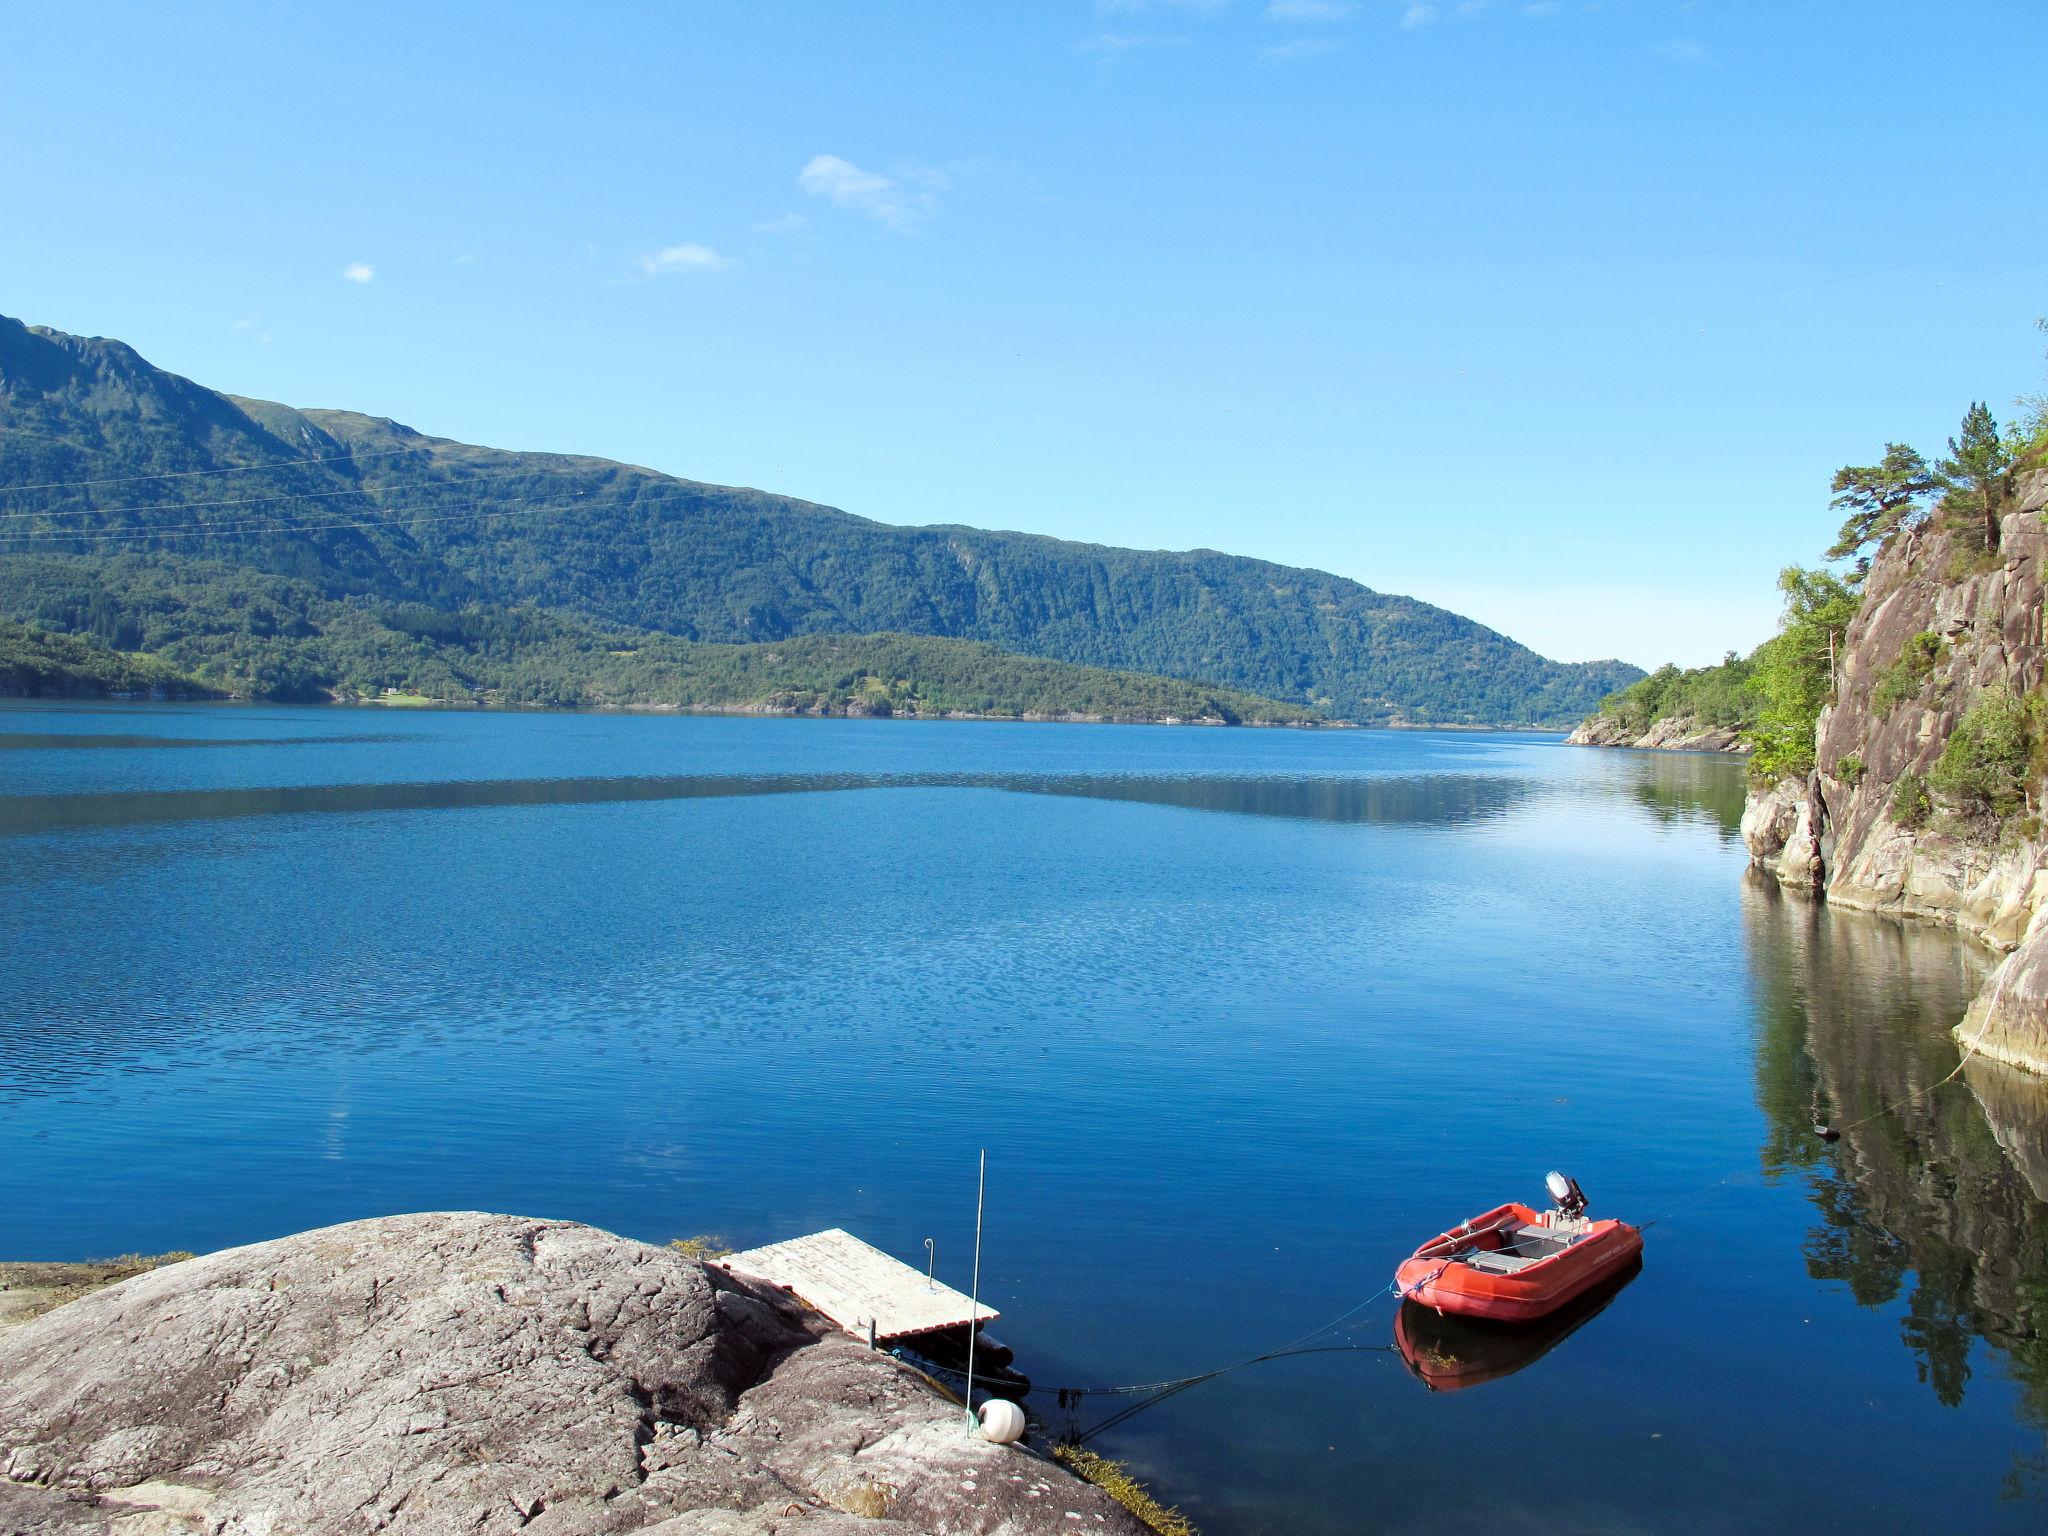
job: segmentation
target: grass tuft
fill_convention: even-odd
[[[722,1236],[714,1234],[702,1234],[694,1236],[672,1239],[666,1246],[688,1257],[702,1261],[710,1261],[728,1256],[735,1251]]]
[[[1108,1494],[1152,1530],[1163,1536],[1200,1536],[1196,1526],[1177,1509],[1162,1505],[1123,1465],[1078,1446],[1061,1443],[1053,1445],[1052,1454],[1056,1460],[1075,1474]]]

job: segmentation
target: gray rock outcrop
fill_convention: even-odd
[[[934,1532],[1019,1536],[1080,1530],[1142,1536],[1143,1526],[1107,1496],[1026,1449],[991,1445],[966,1431],[963,1411],[908,1366],[866,1348],[781,1294],[755,1288],[686,1256],[563,1221],[441,1212],[356,1222],[176,1263],[67,1304],[0,1336],[0,1532],[113,1531],[129,1536],[267,1536],[287,1532],[655,1533],[671,1536]]]
[[[1736,727],[1704,726],[1689,715],[1663,717],[1652,722],[1642,733],[1608,716],[1595,715],[1584,721],[1565,739],[1568,745],[1747,754]]]
[[[2048,1070],[2048,843],[2037,822],[1992,841],[1971,837],[1938,817],[1918,827],[1902,825],[1892,812],[1894,792],[1906,774],[1929,775],[1959,718],[1986,689],[2001,687],[2022,695],[2041,687],[2048,656],[2042,637],[2044,563],[2048,565],[2048,471],[2023,481],[2016,510],[2004,517],[1997,560],[1960,576],[1970,563],[1950,535],[1935,528],[1901,534],[1883,549],[1866,580],[1863,604],[1843,637],[1833,699],[1818,719],[1815,772],[1753,789],[1741,826],[1753,863],[1790,888],[1819,894],[1832,904],[1946,923],[2008,955],[1956,1033],[1975,1051],[2040,1073]],[[1928,633],[1942,640],[1910,699],[1885,700],[1879,685],[1917,636]]]

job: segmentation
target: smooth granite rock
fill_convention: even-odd
[[[283,1532],[660,1533],[665,1536],[912,1532],[946,1533],[1143,1532],[1121,1505],[1032,1452],[971,1437],[962,1410],[911,1368],[866,1348],[781,1294],[754,1288],[686,1256],[571,1223],[475,1213],[434,1213],[356,1222],[171,1264],[63,1306],[0,1336],[0,1531],[281,1536]]]
[[[1580,724],[1566,739],[1566,745],[1612,747],[1677,751],[1708,752],[1746,755],[1749,750],[1734,727],[1704,726],[1689,716],[1667,716],[1652,722],[1646,731],[1639,733],[1606,716],[1595,715]]]

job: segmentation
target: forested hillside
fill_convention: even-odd
[[[1463,617],[1334,576],[1210,552],[1138,552],[965,527],[899,528],[762,492],[698,484],[603,460],[478,448],[429,437],[385,419],[226,397],[153,367],[120,342],[72,337],[0,319],[0,577],[9,613],[127,644],[145,618],[123,605],[142,587],[152,593],[148,624],[167,648],[179,642],[180,593],[197,612],[235,601],[226,570],[289,578],[295,584],[246,635],[247,665],[288,670],[305,660],[285,642],[316,625],[306,600],[409,607],[444,615],[538,608],[606,626],[723,644],[886,632],[979,640],[1022,655],[1156,674],[1245,691],[1367,722],[1554,724],[1572,721],[1641,672],[1620,662],[1559,665]],[[104,588],[79,609],[32,595]],[[33,554],[41,560],[34,585],[3,568]],[[126,557],[118,584],[101,580],[114,557]]]
[[[218,692],[157,658],[122,654],[83,636],[54,634],[0,619],[0,696],[85,697],[120,695],[141,695],[164,698],[200,698],[216,696]]]
[[[30,556],[0,561],[0,610],[87,632],[109,627],[138,654],[123,655],[78,635],[52,635],[0,619],[0,692],[70,695],[146,691],[177,697],[221,693],[276,700],[378,699],[390,693],[447,702],[568,706],[648,706],[819,714],[1016,717],[1307,725],[1321,718],[1300,706],[1184,681],[1008,654],[983,643],[940,637],[889,635],[816,635],[748,645],[701,644],[654,632],[600,626],[574,616],[539,609],[445,611],[417,604],[327,598],[307,583],[223,565],[183,561],[173,570],[146,556],[118,556],[87,568],[79,561]]]

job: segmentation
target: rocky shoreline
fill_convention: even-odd
[[[1901,782],[1924,784],[1965,710],[1988,690],[2005,689],[2022,698],[2042,686],[2048,651],[2043,644],[2044,565],[2048,565],[2048,471],[2024,479],[2015,511],[2004,517],[1997,557],[1975,565],[1950,534],[1934,529],[1902,533],[1883,550],[1868,575],[1862,606],[1844,636],[1832,701],[1819,716],[1814,771],[1751,788],[1741,827],[1753,864],[1785,886],[1845,907],[1942,922],[2006,955],[1955,1032],[1970,1051],[2038,1073],[2048,1073],[2048,839],[2038,812],[1996,829],[1968,827],[1945,814],[1901,812]],[[1911,643],[1938,636],[1910,695],[1901,697],[1900,672]]]
[[[1701,726],[1697,721],[1683,715],[1654,720],[1646,732],[1636,733],[1609,717],[1594,715],[1583,722],[1566,737],[1566,745],[1719,753],[1747,755],[1750,749],[1741,741],[1738,728]]]
[[[1079,1530],[1143,1536],[1147,1527],[1108,1495],[1024,1446],[997,1446],[968,1431],[960,1404],[911,1367],[867,1348],[785,1294],[747,1283],[691,1257],[568,1222],[475,1213],[428,1213],[355,1222],[147,1269],[0,1332],[0,1528],[10,1532],[117,1532],[124,1536],[252,1536],[279,1531],[682,1536],[852,1536],[853,1532],[1028,1536]]]

